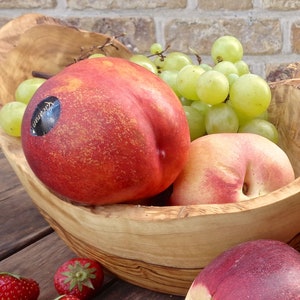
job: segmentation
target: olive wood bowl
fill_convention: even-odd
[[[228,248],[245,241],[265,238],[281,240],[300,250],[300,135],[300,79],[293,78],[287,80],[271,83],[272,99],[269,111],[270,119],[277,126],[280,136],[280,145],[287,153],[293,165],[297,177],[292,183],[264,196],[242,202],[226,204],[179,206],[149,206],[130,204],[121,204],[85,207],[67,202],[60,199],[52,193],[38,180],[29,167],[24,156],[19,138],[10,137],[0,130],[0,144],[5,155],[35,205],[43,216],[66,244],[78,255],[97,259],[106,269],[127,282],[156,291],[177,295],[185,295],[195,276],[213,259]],[[82,50],[110,40],[107,36],[95,33],[85,32],[68,26],[57,20],[40,15],[25,15],[10,22],[0,30],[0,60],[3,67],[0,71],[0,106],[12,100],[17,84],[30,76],[33,69],[49,73],[55,73],[82,55]],[[105,48],[107,55],[129,58],[131,54],[121,43],[112,39],[116,46]]]

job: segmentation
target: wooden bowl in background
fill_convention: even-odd
[[[85,256],[98,260],[108,270],[124,280],[142,287],[165,293],[185,295],[195,276],[216,256],[230,247],[245,241],[263,238],[282,240],[300,251],[300,139],[299,135],[300,115],[300,79],[295,78],[270,84],[273,93],[270,109],[270,118],[277,127],[280,135],[280,146],[286,151],[294,167],[297,179],[290,184],[267,195],[243,202],[226,204],[162,207],[125,204],[91,207],[84,207],[63,201],[50,192],[34,175],[28,165],[24,156],[19,138],[14,138],[0,132],[2,150],[34,203],[44,217],[69,247],[80,256]],[[0,106],[12,100],[16,86],[24,79],[31,76],[31,70],[37,70],[53,74],[80,57],[84,50],[107,42],[110,38],[102,34],[85,32],[67,26],[57,20],[39,15],[25,15],[5,25],[0,31],[0,61],[3,66],[0,71]],[[116,47],[109,47],[105,49],[107,55],[129,58],[131,54],[122,44],[113,39]]]

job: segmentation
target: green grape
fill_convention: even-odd
[[[14,102],[9,102],[3,105],[3,106],[0,111],[0,126],[4,131],[6,133],[11,136],[20,137],[21,135],[21,126],[24,113],[27,105],[23,102],[13,101]]]
[[[218,63],[213,67],[213,69],[222,73],[226,76],[228,76],[230,74],[237,74],[238,76],[238,70],[234,63],[233,63],[229,61],[222,61]]]
[[[181,96],[180,98],[179,98],[182,105],[184,106],[188,106],[193,105],[191,104],[195,101],[187,99]]]
[[[232,106],[230,99],[226,102],[229,106],[231,106],[235,112],[237,116],[239,121],[239,125],[241,126],[253,119],[253,118],[247,116],[239,111],[235,110]]]
[[[235,73],[230,73],[232,74],[228,74],[227,77],[227,78],[229,82],[229,86],[231,87],[232,85],[235,81],[235,80],[239,78],[239,75]]]
[[[154,55],[155,54],[161,53],[163,50],[162,45],[159,43],[153,43],[150,48],[150,53]]]
[[[178,72],[176,84],[177,84],[177,88],[180,94],[184,97],[191,100],[199,100],[196,90],[197,83],[200,75],[205,72],[199,65],[187,65],[184,67]]]
[[[204,114],[206,114],[210,107],[211,106],[201,101],[192,101],[192,103],[190,105],[196,109]]]
[[[21,82],[17,87],[15,91],[15,100],[19,102],[23,102],[24,104],[28,104],[28,102],[29,102],[36,91],[46,80],[47,79],[41,78],[30,78]]]
[[[170,52],[170,53],[166,55],[165,60],[164,58],[163,70],[173,70],[180,71],[184,66],[188,65],[193,64],[192,59],[187,55],[183,53],[179,52]]]
[[[266,110],[261,114],[259,115],[255,118],[262,119],[268,121],[269,117],[269,115],[268,110]]]
[[[158,73],[156,65],[155,65],[151,59],[144,55],[140,54],[134,54],[136,55],[132,55],[129,60],[147,69],[155,74],[157,74]]]
[[[208,64],[204,63],[201,63],[199,66],[206,71],[213,69],[213,67]]]
[[[206,134],[205,125],[205,114],[204,114],[195,108],[191,106],[183,106],[187,119],[189,127],[191,141]]]
[[[236,115],[234,110],[228,104],[224,103],[222,103],[215,105],[211,106],[207,113],[206,112],[205,123],[206,131],[208,134],[219,133],[227,133],[231,132],[235,133],[238,131],[239,127],[239,123],[237,115]]]
[[[243,55],[243,47],[241,43],[238,39],[233,36],[225,35],[215,40],[211,48],[211,56],[215,64],[216,64],[221,61],[229,61],[233,62],[233,63],[242,59]]]
[[[271,92],[270,88],[268,84],[264,79],[257,75],[253,74],[244,74],[235,81],[230,88],[230,98],[231,106],[238,112],[248,118],[254,118],[260,115],[266,111],[271,101]]]
[[[279,135],[276,127],[270,122],[266,120],[256,118],[258,119],[253,119],[246,123],[242,126],[239,128],[238,132],[245,133],[254,133],[262,136],[268,139],[277,144],[279,139]]]
[[[177,79],[178,71],[170,70],[165,70],[158,74],[160,78],[168,84],[172,89],[179,98],[181,95],[178,90],[177,83]]]
[[[252,120],[253,120],[253,118],[248,116],[247,116],[239,111],[236,110],[232,107],[230,99],[226,101],[227,104],[231,106],[234,110],[239,120],[240,127]],[[266,110],[261,114],[254,118],[256,119],[262,119],[268,121],[268,111]]]
[[[213,70],[209,70],[200,75],[197,84],[196,88],[197,94],[200,100],[208,104],[214,105],[219,103],[224,102],[228,95],[229,91],[229,83],[227,77],[223,74],[217,71]]]
[[[240,76],[245,74],[249,74],[250,72],[248,64],[244,61],[242,60],[240,60],[234,63],[234,64],[236,67],[238,71],[238,75]]]
[[[88,58],[89,59],[96,58],[107,57],[103,54],[99,53],[93,53],[95,54],[91,54]]]
[[[157,69],[159,72],[162,71],[164,64],[165,61],[163,60],[165,59],[160,56],[156,56],[153,61],[153,62],[157,68]]]

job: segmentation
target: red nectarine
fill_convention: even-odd
[[[106,204],[143,199],[158,194],[171,185],[183,167],[187,159],[190,143],[188,124],[182,107],[178,98],[168,85],[155,74],[136,64],[120,58],[107,57],[83,60],[68,67],[46,81],[37,91],[28,105],[24,117],[22,127],[22,143],[25,156],[31,168],[38,178],[50,189],[61,197],[85,204]]]

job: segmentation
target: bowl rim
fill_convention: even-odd
[[[182,206],[161,206],[121,203],[108,205],[90,206],[86,206],[75,203],[68,202],[59,198],[55,195],[45,186],[39,181],[30,168],[24,155],[21,145],[21,141],[19,138],[11,137],[0,130],[0,146],[5,156],[11,165],[17,175],[22,183],[22,176],[25,176],[27,180],[31,181],[31,184],[38,185],[48,196],[53,198],[53,201],[59,201],[60,204],[66,206],[70,209],[81,209],[88,213],[111,218],[124,218],[139,220],[139,221],[168,220],[180,219],[204,216],[231,214],[241,213],[266,207],[289,199],[293,200],[297,196],[300,200],[300,176],[287,185],[267,194],[251,199],[233,203],[213,204],[201,204]]]

